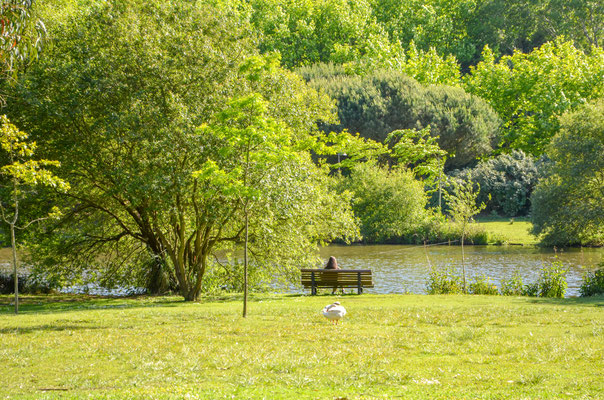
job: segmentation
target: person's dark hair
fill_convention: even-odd
[[[328,261],[325,267],[325,269],[340,269],[340,268],[335,257],[331,256]]]

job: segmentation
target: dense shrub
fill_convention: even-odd
[[[426,290],[428,294],[458,294],[463,292],[463,285],[461,277],[457,275],[452,268],[432,268],[429,273]]]
[[[592,272],[588,272],[584,274],[582,284],[580,288],[580,293],[582,297],[604,294],[604,262],[600,264],[598,269]]]
[[[445,218],[434,213],[423,220],[412,233],[403,236],[401,243],[409,244],[438,243],[449,243],[457,245],[460,244],[461,230],[461,226],[445,219]],[[464,244],[475,245],[485,245],[492,241],[490,234],[477,224],[471,224],[466,227],[466,234]]]
[[[557,261],[548,266],[542,268],[540,277],[538,281],[539,289],[539,296],[544,297],[563,298],[567,287],[566,274],[568,270],[564,268],[561,262]]]
[[[526,155],[521,151],[514,150],[511,154],[503,154],[491,159],[480,162],[476,167],[453,172],[452,175],[467,180],[472,180],[480,185],[481,191],[477,200],[487,204],[486,212],[495,212],[500,215],[509,216],[526,215],[530,209],[530,197],[534,188],[538,182],[539,174],[538,166],[543,163],[535,161],[531,156]],[[488,195],[492,196],[489,202]]]
[[[478,97],[471,95],[458,88],[446,86],[423,86],[413,79],[398,72],[377,71],[365,76],[344,76],[338,68],[322,67],[316,70],[304,70],[304,76],[315,78],[309,81],[310,85],[324,91],[336,101],[340,124],[324,126],[325,131],[341,131],[345,129],[382,143],[389,133],[396,130],[430,128],[431,135],[438,137],[440,147],[456,157],[449,157],[446,168],[460,168],[473,163],[476,158],[490,153],[496,141],[500,122],[498,117],[488,104]],[[321,79],[316,77],[322,71],[329,75]]]
[[[353,167],[349,177],[342,177],[339,184],[339,192],[348,191],[352,193],[352,208],[356,217],[360,219],[361,226],[360,230],[364,240],[369,243],[382,242],[400,243],[404,237],[412,235],[425,218],[426,196],[424,192],[422,183],[416,180],[411,172],[401,169],[389,169],[385,167],[380,167],[373,163],[363,163]]]
[[[568,271],[563,266],[561,262],[557,261],[545,266],[541,269],[539,279],[534,283],[525,285],[523,293],[525,296],[536,297],[559,298],[563,298],[567,287],[566,274]]]
[[[499,293],[497,288],[490,279],[485,275],[474,277],[474,281],[469,285],[469,293],[479,295],[498,295]]]
[[[501,286],[500,291],[501,295],[508,296],[521,296],[525,294],[525,289],[522,278],[517,272],[511,278],[507,279],[501,279]]]

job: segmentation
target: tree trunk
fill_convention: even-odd
[[[465,224],[462,229],[461,247],[462,253],[462,261],[463,281],[463,293],[467,293],[466,275],[465,264],[464,242],[465,238]]]
[[[247,309],[248,287],[248,238],[249,240],[248,231],[248,223],[249,221],[248,214],[246,211],[245,218],[245,234],[244,257],[244,288],[243,311],[243,317],[245,318],[247,315]]]
[[[170,275],[166,268],[166,260],[157,256],[150,262],[149,271],[147,277],[146,288],[150,295],[160,295],[165,293],[169,290],[174,288],[170,279]]]
[[[18,314],[19,305],[18,286],[18,277],[17,256],[16,249],[15,228],[15,224],[11,222],[10,226],[11,234],[12,253],[13,263],[14,285],[14,310],[15,314]]]

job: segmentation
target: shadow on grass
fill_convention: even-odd
[[[562,298],[564,299],[556,298],[529,298],[528,302],[535,304],[545,304],[565,306],[585,306],[604,307],[604,296],[592,296],[590,297],[584,297]]]
[[[156,296],[142,295],[126,297],[117,297],[86,295],[56,294],[48,295],[26,295],[20,296],[19,314],[41,314],[80,311],[87,311],[99,309],[123,309],[165,307],[174,307],[189,304],[196,304],[192,302],[186,302],[181,296]],[[274,294],[254,293],[249,296],[248,301],[252,303],[267,301],[283,301],[294,298],[331,298],[335,299],[345,296],[359,296],[356,292],[343,294],[320,293],[316,296],[300,293]],[[197,303],[206,304],[223,303],[238,303],[243,301],[243,295],[239,293],[205,294]],[[0,295],[0,315],[13,315],[13,295]]]
[[[183,298],[160,296],[162,297],[146,296],[116,297],[108,297],[88,295],[73,295],[53,294],[51,295],[25,295],[19,297],[19,314],[41,314],[80,311],[88,311],[98,309],[125,309],[138,308],[163,307],[173,307],[184,302]],[[8,315],[13,314],[14,305],[13,300],[13,295],[0,296],[0,315]]]
[[[47,324],[43,325],[24,327],[2,328],[0,330],[0,334],[26,334],[36,332],[55,332],[66,331],[85,330],[104,329],[104,327],[97,326],[75,325],[63,325],[59,326]]]

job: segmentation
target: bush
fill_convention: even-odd
[[[498,295],[498,289],[493,283],[490,278],[483,274],[482,276],[478,277],[474,277],[474,282],[470,283],[469,288],[469,293],[479,295]]]
[[[366,242],[373,243],[378,242],[401,243],[404,238],[414,233],[426,216],[425,207],[427,200],[421,182],[416,180],[411,172],[401,169],[395,169],[389,170],[371,163],[365,163],[354,166],[349,177],[342,178],[339,184],[339,192],[350,191],[353,195],[352,206],[355,216],[359,218],[361,223],[361,234]]]
[[[345,76],[336,68],[323,67],[322,69],[304,72],[305,76],[311,78],[309,85],[323,91],[337,101],[337,110],[340,124],[323,126],[324,131],[341,131],[345,129],[382,143],[388,134],[396,130],[413,129],[419,130],[430,127],[431,136],[438,137],[439,147],[456,157],[448,157],[446,168],[462,168],[473,163],[479,157],[490,153],[497,141],[500,121],[493,109],[479,97],[468,94],[463,89],[446,86],[422,86],[415,80],[399,72],[376,71],[364,76]],[[323,78],[316,77],[323,70],[327,76]]]
[[[527,215],[530,208],[530,197],[534,188],[538,182],[539,174],[538,168],[540,164],[531,157],[526,155],[521,151],[515,150],[509,154],[503,154],[495,158],[480,162],[475,168],[455,171],[451,175],[467,180],[471,180],[479,184],[481,189],[477,201],[487,203],[486,211],[505,216]],[[491,196],[490,201],[487,196]]]
[[[604,262],[599,264],[599,269],[592,272],[588,272],[584,274],[582,284],[580,288],[580,293],[582,297],[604,294]]]
[[[431,268],[427,284],[427,294],[458,294],[463,292],[463,285],[461,277],[457,276],[452,268]]]
[[[557,261],[548,266],[542,268],[540,277],[538,281],[539,293],[539,297],[563,298],[567,287],[566,274],[568,271],[563,266],[561,262]]]
[[[433,214],[426,217],[411,234],[406,235],[402,238],[401,243],[410,244],[423,244],[425,240],[428,243],[444,243],[449,242],[453,244],[460,244],[459,240],[461,236],[461,226],[445,219],[444,217],[437,214]],[[485,245],[489,243],[491,239],[488,232],[483,228],[476,224],[471,224],[466,227],[467,230],[464,244],[475,245]]]
[[[523,292],[524,296],[536,297],[559,298],[563,298],[567,287],[566,274],[568,272],[563,266],[561,262],[557,261],[551,264],[551,265],[543,267],[537,282],[525,285]]]
[[[517,272],[509,279],[502,279],[500,291],[501,291],[501,295],[508,296],[519,296],[526,295],[525,289],[522,278]]]

